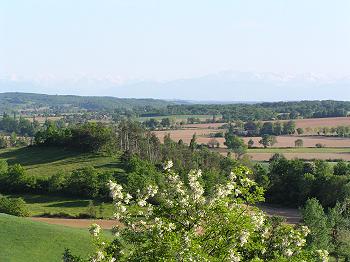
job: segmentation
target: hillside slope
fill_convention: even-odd
[[[15,217],[3,214],[0,214],[0,261],[5,262],[28,262],[32,261],[39,262],[57,262],[62,261],[62,255],[66,247],[69,247],[75,254],[84,255],[92,251],[92,245],[88,230],[71,228],[43,223],[30,221],[29,219]]]
[[[28,175],[45,176],[50,176],[62,172],[69,172],[73,170],[89,166],[91,166],[101,170],[112,170],[115,172],[124,172],[121,168],[119,156],[105,156],[101,154],[84,153],[71,151],[60,148],[48,147],[50,148],[40,147],[25,147],[21,148],[0,149],[0,159],[6,160],[10,165],[15,164],[20,164],[25,168]]]

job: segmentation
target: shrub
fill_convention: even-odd
[[[21,198],[9,198],[4,196],[0,196],[0,213],[3,213],[16,216],[24,217],[29,215],[29,213],[26,207],[26,205],[25,201]]]

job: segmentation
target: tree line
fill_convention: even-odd
[[[15,133],[18,135],[23,136],[34,136],[36,132],[40,127],[40,126],[39,122],[35,121],[32,122],[22,117],[17,118],[15,113],[13,117],[12,117],[8,114],[6,113],[5,112],[0,120],[0,131],[4,132],[8,134]]]
[[[342,161],[333,166],[325,161],[319,160],[307,162],[300,159],[288,160],[281,155],[277,154],[272,157],[268,169],[260,164],[256,164],[255,172],[256,180],[266,188],[266,198],[268,202],[273,203],[292,206],[296,207],[303,206],[308,199],[316,197],[324,207],[332,207],[338,202],[342,201],[350,196],[350,164],[346,162]]]

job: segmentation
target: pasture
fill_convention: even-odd
[[[69,247],[74,254],[85,256],[87,251],[88,252],[93,250],[90,236],[87,229],[78,229],[32,221],[27,218],[20,218],[2,214],[0,214],[0,261],[19,262],[31,261],[40,262],[56,262],[62,261],[62,255],[65,249]]]

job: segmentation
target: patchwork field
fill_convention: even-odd
[[[313,160],[318,159],[320,160],[331,161],[331,162],[336,160],[337,161],[339,160],[350,161],[350,153],[283,153],[284,156],[288,159],[294,159]],[[275,154],[273,153],[248,153],[252,160],[257,161],[267,161]]]
[[[315,147],[316,144],[321,144],[327,147],[350,147],[350,138],[327,137],[321,136],[277,136],[277,142],[273,147],[293,147],[296,145],[294,143],[296,139],[302,139],[305,147]],[[197,135],[197,142],[201,144],[207,144],[212,138],[209,137],[209,135],[219,132],[223,132],[226,130],[200,129],[196,129],[192,128],[190,129],[186,129],[163,131],[156,131],[154,132],[161,141],[162,141],[166,134],[170,134],[170,137],[175,141],[182,139],[185,143],[189,143],[194,133]],[[260,137],[252,137],[254,143],[254,147],[263,147],[259,143]],[[220,143],[220,147],[225,147],[224,143],[225,139],[220,137],[215,139]],[[243,137],[246,143],[252,138],[250,137]]]
[[[283,153],[287,158],[292,159],[294,158],[332,160],[339,159],[350,161],[350,138],[344,138],[327,136],[309,135],[300,136],[295,135],[291,136],[277,136],[277,143],[270,149],[264,149],[262,145],[259,143],[260,137],[244,137],[243,140],[247,143],[251,138],[254,142],[254,148],[247,153],[256,161],[267,161],[275,153]],[[171,138],[175,141],[182,139],[185,143],[189,143],[192,138],[193,134],[197,134],[197,143],[202,144],[208,144],[214,134],[227,131],[224,129],[219,129],[224,123],[209,123],[207,124],[195,124],[183,126],[183,129],[162,131],[155,131],[155,133],[161,141],[166,134],[170,134]],[[350,117],[340,117],[338,118],[304,119],[296,120],[296,126],[303,128],[309,127],[310,128],[323,127],[350,126]],[[222,137],[214,138],[220,145],[219,153],[226,154],[227,150],[224,144],[225,139]],[[295,140],[302,139],[303,141],[303,148],[295,148]],[[316,144],[320,144],[326,147],[320,149],[316,148]]]
[[[332,161],[337,160],[341,160],[350,161],[350,148],[266,148],[268,149],[260,148],[256,148],[252,149],[248,149],[247,155],[251,157],[252,160],[257,161],[268,161],[274,154],[279,153],[284,155],[288,159],[294,159],[296,158],[308,160],[312,160],[316,159]],[[222,155],[227,155],[228,150],[225,148],[214,149]]]
[[[299,128],[304,128],[311,127],[309,128],[324,127],[329,127],[346,126],[350,126],[350,117],[335,117],[331,118],[320,118],[302,119],[298,119],[294,120],[296,123],[296,127]],[[217,128],[223,125],[225,123],[207,123],[205,124],[194,124],[184,125],[184,127],[189,128],[200,128],[198,129],[207,128]],[[288,120],[286,120],[282,120],[279,122],[284,122]]]

